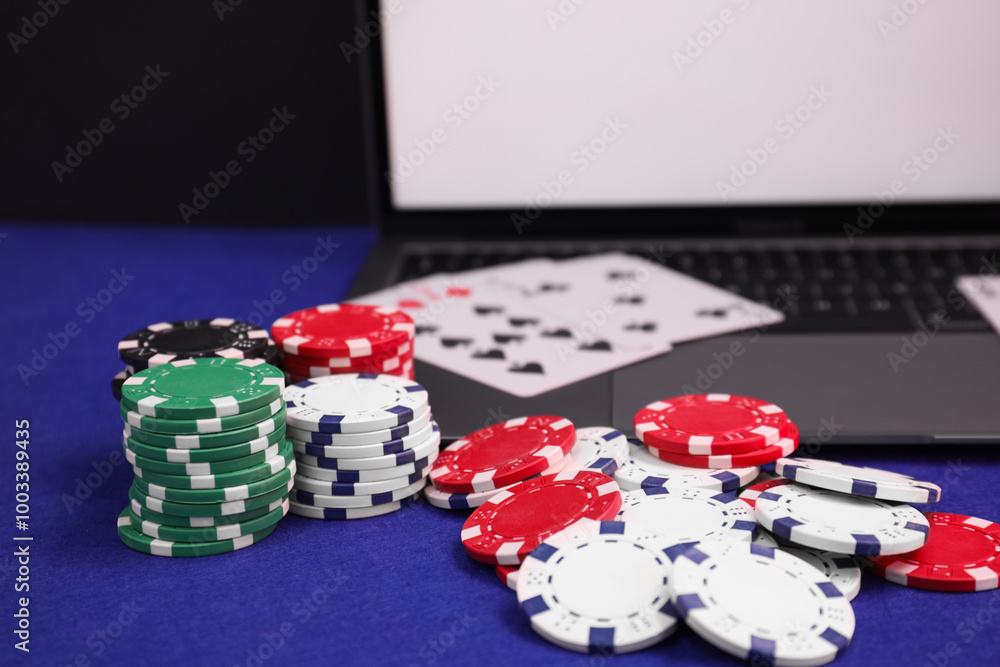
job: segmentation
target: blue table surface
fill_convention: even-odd
[[[120,418],[108,384],[122,366],[115,351],[118,338],[152,322],[222,316],[269,324],[276,317],[303,307],[342,300],[376,236],[364,228],[199,229],[195,228],[0,224],[0,273],[3,281],[0,343],[7,352],[2,407],[5,437],[0,458],[1,539],[7,544],[0,556],[2,663],[53,665],[410,665],[510,663],[548,665],[738,665],[742,662],[717,650],[685,627],[658,646],[626,656],[584,656],[556,647],[533,633],[513,594],[499,582],[492,569],[466,556],[458,536],[467,514],[418,505],[381,518],[331,523],[288,515],[270,538],[237,553],[198,559],[161,559],[130,550],[117,539],[115,518],[126,505],[132,472],[120,457]],[[950,594],[906,589],[867,574],[854,605],[858,630],[838,665],[1000,665],[1000,593]],[[854,464],[880,466],[941,484],[943,500],[932,509],[1000,520],[996,488],[1000,475],[1000,457],[988,449],[828,448],[821,455]],[[27,532],[14,529],[15,420],[30,419],[30,518]],[[30,597],[30,655],[14,649],[17,597]],[[14,536],[31,535],[28,591],[15,592],[19,577]]]

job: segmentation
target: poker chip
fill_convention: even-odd
[[[669,539],[642,525],[612,521],[585,521],[549,537],[525,559],[517,576],[517,599],[535,631],[550,642],[573,651],[606,655],[635,651],[655,644],[674,632],[678,624],[677,614],[670,599],[671,562],[663,552],[672,545]]]
[[[137,476],[133,480],[133,485],[139,490],[151,497],[174,502],[198,504],[209,504],[244,500],[282,488],[291,480],[296,472],[296,463],[293,459],[288,465],[269,477],[243,484],[220,488],[204,488],[194,489],[167,487],[159,484],[151,483]]]
[[[670,487],[648,487],[622,494],[621,508],[617,514],[616,520],[646,526],[669,538],[673,544],[666,553],[672,560],[693,544],[706,539],[725,538],[748,542],[752,541],[757,530],[757,523],[751,511],[733,493],[719,493],[708,489],[686,486]]]
[[[477,431],[455,442],[443,450],[429,475],[438,490],[453,493],[474,493],[511,485],[545,469],[566,456],[575,442],[575,428],[569,420],[554,416],[531,416],[512,419]]]
[[[677,397],[651,403],[635,414],[634,423],[636,436],[651,448],[663,449],[669,452],[701,456],[734,454],[756,450],[777,444],[786,434],[788,417],[780,407],[757,399],[726,394],[702,394]]]
[[[939,502],[941,489],[938,485],[928,482],[920,481],[906,475],[874,468],[851,466],[832,461],[804,458],[784,458],[776,461],[776,471],[785,477],[809,485],[840,492],[886,500],[913,503],[930,503]]]
[[[122,396],[121,390],[124,382],[133,374],[126,369],[121,371],[114,376],[111,383],[113,396],[116,401],[120,401]]]
[[[552,534],[571,527],[582,520],[600,521],[613,518],[622,504],[618,485],[609,477],[597,472],[569,470],[552,475],[546,475],[522,482],[491,497],[466,520],[461,532],[461,539],[470,556],[479,561],[493,564],[512,565],[519,563],[536,547]]]
[[[283,365],[284,369],[290,373],[305,377],[314,377],[337,374],[346,372],[388,374],[399,375],[405,363],[413,360],[413,353],[409,352],[405,354],[389,356],[382,354],[374,355],[370,357],[350,359],[350,364],[331,364],[330,361],[339,361],[339,359],[331,360],[316,360],[320,363],[300,357],[286,356]]]
[[[773,548],[779,548],[779,544],[774,536],[768,531],[762,527],[758,527],[757,533],[752,542],[752,544]]]
[[[284,400],[279,397],[269,404],[255,410],[230,416],[195,420],[167,419],[157,419],[121,408],[121,417],[124,422],[132,427],[145,432],[172,435],[193,435],[218,433],[252,426],[271,418],[284,420]]]
[[[350,483],[379,481],[404,477],[432,465],[438,453],[433,451],[429,456],[418,459],[412,462],[386,468],[363,470],[340,470],[325,466],[336,465],[336,460],[318,458],[300,454],[296,456],[300,473],[311,478],[325,481]]]
[[[754,484],[739,492],[738,497],[752,509],[754,509],[756,504],[756,500],[760,493],[776,486],[783,486],[794,483],[792,480],[784,478],[775,478]]]
[[[921,513],[911,506],[811,487],[794,483],[783,486],[775,486],[758,494],[755,503],[754,512],[759,524],[779,537],[801,546],[847,554],[876,556],[906,553],[922,546],[928,538],[929,522]]]
[[[290,498],[298,504],[327,508],[359,508],[399,501],[405,498],[411,497],[420,492],[425,483],[423,476],[417,481],[402,488],[387,492],[367,495],[345,496],[336,496],[312,493],[293,488]]]
[[[287,499],[287,494],[284,495],[265,506],[254,508],[241,513],[224,516],[182,516],[158,513],[145,507],[137,500],[130,497],[129,511],[140,519],[147,520],[157,524],[173,526],[184,528],[201,528],[226,525],[232,523],[240,523],[263,516],[279,508]]]
[[[280,451],[279,443],[274,444],[256,453],[243,457],[219,461],[187,463],[176,463],[147,458],[140,455],[128,448],[126,439],[125,453],[127,461],[132,465],[145,471],[167,475],[193,476],[208,475],[238,471],[262,464],[268,460],[279,455]]]
[[[671,580],[672,598],[678,613],[696,633],[719,649],[755,664],[803,667],[826,664],[836,658],[848,647],[855,629],[855,618],[851,604],[823,574],[801,559],[776,549],[730,540],[703,541],[679,556],[674,563]]]
[[[856,561],[850,555],[812,549],[788,546],[781,546],[781,550],[803,560],[816,568],[825,575],[844,596],[848,601],[853,600],[861,589],[861,571]]]
[[[503,565],[497,565],[495,570],[498,577],[503,584],[512,590],[516,591],[518,578],[520,569],[519,566]]]
[[[391,428],[355,433],[321,433],[303,430],[292,427],[287,427],[287,435],[295,441],[320,445],[335,446],[363,445],[376,444],[404,438],[422,429],[430,423],[432,416],[430,408],[415,416],[410,422]]]
[[[374,444],[364,445],[321,445],[301,442],[293,440],[295,452],[312,456],[328,458],[366,458],[396,454],[411,449],[417,444],[426,442],[432,435],[435,424],[431,421],[422,429],[405,437]]]
[[[144,470],[133,465],[133,470],[137,478],[151,486],[161,486],[168,489],[183,490],[216,490],[248,484],[273,476],[287,467],[294,459],[293,449],[290,441],[286,439],[279,444],[279,451],[277,455],[251,467],[231,472],[199,475],[171,475]]]
[[[614,474],[615,479],[623,490],[631,491],[647,487],[658,487],[681,484],[723,492],[734,492],[758,476],[758,468],[754,466],[732,469],[699,469],[664,461],[651,454],[642,442],[630,438],[630,454],[628,459]]]
[[[957,514],[933,512],[925,515],[930,527],[926,544],[908,553],[875,557],[871,559],[872,572],[888,581],[908,587],[939,591],[962,592],[984,591],[998,588],[1000,573],[1000,525],[987,520]]]
[[[181,359],[212,357],[240,359],[258,358],[262,357],[269,343],[268,333],[265,329],[229,318],[217,318],[209,320],[195,320],[158,323],[132,333],[121,340],[117,346],[121,360],[139,370],[157,366]]]
[[[278,415],[249,426],[216,433],[196,434],[167,434],[144,431],[125,423],[123,431],[128,438],[145,444],[162,448],[183,450],[212,449],[242,444],[264,437],[282,436],[285,429],[285,413],[279,413]]]
[[[129,490],[129,497],[138,503],[141,507],[158,513],[184,517],[192,517],[229,516],[241,514],[261,507],[268,506],[276,500],[283,500],[290,492],[292,488],[292,481],[290,475],[287,483],[279,488],[260,494],[243,499],[219,502],[196,503],[168,501],[150,496],[137,485],[133,479],[133,486]]]
[[[372,470],[384,468],[395,468],[402,465],[437,454],[440,443],[440,430],[436,423],[432,422],[430,436],[423,442],[415,444],[412,448],[403,450],[395,453],[372,457],[346,458],[313,457],[307,459],[305,455],[299,454],[304,464],[308,460],[314,460],[325,464],[320,466],[310,466],[310,471],[303,470],[304,475],[318,479],[327,479],[316,475],[322,473],[325,466],[332,470]]]
[[[388,360],[395,359],[409,360],[413,358],[413,342],[411,338],[397,347],[388,347],[381,351],[368,356],[354,357],[347,356],[337,357],[315,357],[304,355],[288,355],[288,359],[292,360],[295,365],[310,368],[314,367],[347,371],[371,365],[385,364]]]
[[[147,444],[136,439],[138,433],[127,426],[123,432],[123,441],[126,448],[146,458],[175,463],[195,463],[227,460],[249,456],[262,451],[280,442],[284,436],[281,424],[270,425],[271,430],[267,435],[231,445],[205,448],[193,448],[173,447]]]
[[[273,337],[286,354],[320,357],[366,357],[390,347],[398,347],[413,338],[415,330],[413,320],[403,312],[393,308],[356,304],[328,304],[291,313],[275,321],[271,329]]]
[[[732,454],[722,454],[705,456],[681,454],[651,447],[646,448],[657,458],[683,466],[702,468],[725,469],[740,467],[756,466],[773,461],[789,455],[798,447],[799,439],[799,434],[796,426],[789,421],[786,432],[789,436],[781,438],[776,444],[747,452]]]
[[[216,542],[235,539],[258,532],[274,525],[288,513],[289,502],[286,498],[278,508],[262,516],[244,521],[214,526],[194,528],[185,528],[158,524],[140,517],[128,510],[127,515],[133,528],[141,534],[161,540],[190,543]]]
[[[629,446],[627,437],[619,431],[608,427],[589,427],[576,429],[576,439],[568,455],[569,460],[563,470],[591,470],[611,476],[627,459],[629,454]]]
[[[251,411],[266,406],[281,397],[285,385],[282,372],[258,359],[199,358],[173,362],[138,372],[125,381],[122,388],[122,405],[140,414],[160,418],[195,419],[223,417]]]
[[[309,493],[337,496],[356,496],[371,495],[399,490],[427,477],[423,471],[417,471],[407,476],[386,480],[367,482],[332,482],[313,479],[301,474],[296,475],[294,488]]]
[[[400,500],[366,507],[354,508],[327,508],[301,504],[290,500],[290,513],[307,518],[333,520],[348,520],[368,518],[389,514],[395,512],[412,504],[415,498],[411,497]]]
[[[466,494],[444,492],[437,489],[433,484],[429,484],[424,490],[424,495],[430,505],[443,509],[475,509],[497,494],[510,489],[521,482],[509,486],[491,490]],[[567,468],[569,458],[567,455],[540,473],[527,478],[532,479],[542,476],[559,473]]]
[[[118,534],[123,543],[134,550],[151,555],[170,557],[194,557],[223,554],[247,547],[260,541],[272,533],[278,527],[276,523],[255,533],[221,541],[188,543],[171,541],[159,539],[142,534],[132,527],[127,508],[118,517]]]
[[[298,429],[326,433],[354,433],[392,428],[408,423],[428,409],[428,394],[421,385],[406,379],[389,375],[346,374],[316,378],[289,387],[284,394],[288,424]]]

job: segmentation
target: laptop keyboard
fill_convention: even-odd
[[[706,250],[686,250],[659,255],[659,263],[751,299],[780,308],[786,312],[786,321],[779,326],[782,331],[832,332],[837,331],[913,331],[943,309],[947,313],[940,331],[984,331],[990,327],[954,288],[953,281],[956,275],[979,273],[983,267],[992,267],[1000,248],[968,247],[957,249],[727,251]],[[563,259],[586,255],[598,250],[553,251],[525,246],[524,251],[488,252],[433,252],[406,255],[398,280],[410,280],[435,273],[460,271],[539,257]],[[626,246],[618,249],[656,261],[644,245],[633,250]]]

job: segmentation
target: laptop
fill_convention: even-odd
[[[1000,271],[1000,122],[1000,44],[992,33],[1000,21],[1000,5],[989,2],[927,4],[853,0],[832,4],[796,3],[533,2],[470,3],[459,0],[359,0],[355,36],[365,95],[371,202],[381,235],[351,291],[354,296],[423,276],[538,257],[567,258],[611,250],[636,254],[764,303],[788,293],[784,322],[768,329],[677,344],[673,352],[531,398],[519,398],[417,360],[417,377],[428,390],[445,438],[457,438],[491,423],[522,414],[560,414],[580,425],[611,425],[631,434],[634,412],[649,402],[683,393],[682,387],[769,399],[793,415],[809,452],[827,444],[1000,443],[1000,338],[953,286],[955,276]]]

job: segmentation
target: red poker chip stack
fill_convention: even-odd
[[[327,304],[294,312],[278,319],[272,325],[272,336],[285,354],[281,366],[293,384],[315,377],[348,373],[366,373],[395,375],[414,380],[414,341],[415,327],[413,321],[406,313],[394,308],[360,304]]]

